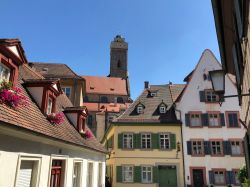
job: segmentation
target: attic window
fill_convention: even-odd
[[[162,114],[166,113],[166,107],[164,106],[160,106],[159,108],[159,112]]]
[[[10,68],[9,68],[3,64],[1,62],[0,65],[0,82],[5,81],[9,81],[10,79],[10,75],[11,71]]]
[[[153,97],[157,96],[157,92],[150,92],[150,96]]]
[[[137,112],[138,114],[142,114],[144,109],[142,105],[138,105],[140,106],[137,106]]]

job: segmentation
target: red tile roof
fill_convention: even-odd
[[[21,89],[24,95],[28,98],[29,106],[25,107],[21,107],[16,110],[12,109],[7,106],[3,104],[0,105],[0,121],[4,122],[10,126],[13,126],[32,131],[50,138],[55,139],[66,142],[86,148],[105,153],[106,151],[100,143],[96,139],[94,136],[89,139],[84,139],[78,132],[68,119],[65,116],[65,121],[59,125],[54,125],[49,122],[40,110],[37,105],[30,96],[22,84],[22,79],[31,79],[29,78],[37,79],[41,79],[41,76],[39,76],[30,68],[25,65],[20,66],[19,80],[16,86]],[[61,95],[57,97],[57,111],[63,111],[63,107],[64,108],[73,106],[65,94],[61,94]],[[90,128],[86,127],[88,130]]]
[[[119,95],[128,95],[126,81],[125,79],[114,77],[107,77],[89,76],[82,76],[86,81],[86,93],[89,94],[109,94],[114,95],[112,94]]]

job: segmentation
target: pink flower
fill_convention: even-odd
[[[87,138],[88,139],[93,137],[92,133],[88,130],[86,132],[85,130],[84,137],[85,138]]]
[[[52,123],[58,125],[59,125],[64,122],[64,114],[61,112],[57,113],[52,113],[47,116],[48,120]]]

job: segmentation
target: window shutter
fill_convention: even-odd
[[[119,133],[121,134],[118,134],[118,148],[121,149],[123,148],[123,133]]]
[[[135,166],[134,169],[134,182],[137,183],[141,183],[141,166]]]
[[[204,151],[205,155],[210,155],[211,154],[211,150],[210,143],[209,141],[204,141]]]
[[[170,143],[171,149],[176,149],[176,135],[174,134],[170,134]]]
[[[240,8],[239,0],[234,0],[235,13],[236,17],[237,27],[238,31],[239,39],[241,39],[243,34],[243,29],[242,18]]]
[[[209,171],[209,178],[210,184],[214,184],[215,180],[214,182],[214,172],[213,171]]]
[[[32,174],[33,166],[33,162],[31,161],[22,161],[21,164],[20,169],[18,174],[17,185],[15,186],[20,187],[30,187],[31,185]]]
[[[205,91],[201,91],[199,92],[200,98],[200,102],[205,102]]]
[[[157,133],[153,133],[151,134],[152,138],[152,148],[155,149],[159,149],[159,134]]]
[[[201,115],[202,123],[203,126],[208,126],[209,125],[208,114],[209,113],[206,113]]]
[[[153,168],[153,183],[158,183],[158,168],[159,167],[155,166]]]
[[[225,126],[225,121],[224,114],[222,113],[220,113],[220,122],[221,126]]]
[[[223,153],[226,155],[231,155],[231,145],[229,141],[223,141]]]
[[[231,171],[231,182],[232,184],[236,184],[236,183],[235,176],[236,178],[234,171]]]
[[[117,166],[116,169],[116,176],[117,182],[122,182],[122,166]]]
[[[188,155],[192,155],[192,148],[191,141],[187,141],[187,153]]]
[[[134,134],[135,138],[135,148],[140,149],[141,149],[141,134],[140,133],[138,134]]]
[[[226,184],[233,184],[232,179],[232,172],[230,171],[226,171]]]
[[[190,114],[185,114],[185,122],[186,126],[190,126]]]

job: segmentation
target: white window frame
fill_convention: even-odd
[[[170,133],[160,133],[159,136],[159,141],[160,149],[164,149],[169,150],[171,149],[170,140]],[[164,144],[163,148],[161,143],[162,139],[164,143],[162,144]],[[163,137],[160,136],[165,136]]]
[[[77,179],[78,183],[77,182],[77,187],[81,187],[82,185],[82,180],[83,166],[83,162],[80,160],[74,160],[73,164],[72,179],[72,187],[74,187],[74,178],[76,178],[74,174],[76,173],[74,173],[75,171],[75,164],[79,164],[80,166],[79,170],[78,173],[79,171],[78,176],[79,178]]]
[[[132,165],[123,165],[122,168],[122,181],[125,183],[133,183],[134,181],[134,166]],[[125,180],[125,172],[128,173],[132,172],[130,173],[132,173],[132,177],[131,180]],[[129,168],[129,170],[127,171],[125,171],[125,168]]]
[[[226,183],[225,172],[225,171],[220,170],[216,170],[212,172],[214,173],[214,179],[215,185],[219,185],[224,184]],[[223,172],[223,181],[224,182],[218,181],[215,180],[217,179],[218,179],[218,178],[215,177],[217,176],[215,175],[219,175],[219,177],[221,177],[222,176],[221,172]],[[221,178],[219,178],[219,181],[220,179],[221,181]],[[215,173],[219,173],[217,174]]]
[[[220,122],[220,118],[219,113],[208,113],[208,119],[210,128],[211,127],[220,127],[221,126]],[[215,117],[216,116],[218,117]]]
[[[11,69],[2,63],[0,61],[0,82],[4,81],[2,80],[9,81],[10,80],[11,70]],[[4,78],[3,76],[3,72],[7,70],[8,72],[7,78]]]
[[[204,141],[202,140],[191,140],[192,154],[192,155],[197,156],[204,155]],[[201,152],[202,153],[198,153],[197,150],[200,150]],[[194,150],[196,147],[196,151]],[[196,143],[196,145],[193,144]],[[200,143],[200,145],[197,144]]]
[[[33,171],[32,172],[32,177],[31,186],[37,187],[39,186],[39,182],[41,170],[41,159],[42,159],[41,157],[37,157],[32,155],[28,155],[24,154],[26,155],[20,155],[18,159],[18,163],[16,173],[15,183],[15,187],[17,186],[18,179],[21,165],[22,161],[30,161],[35,162],[35,166],[32,167],[35,167]]]
[[[213,102],[211,103],[215,102],[218,102],[219,100],[219,98],[217,94],[212,90],[205,90],[205,101],[208,102]],[[209,100],[208,98],[209,96]]]
[[[133,144],[133,140],[134,136],[133,138],[133,133],[123,133],[123,148],[126,149],[133,149],[134,145]],[[125,146],[125,141],[127,145],[129,145],[131,144],[127,141],[132,141],[132,146],[131,147],[127,146]],[[125,140],[126,137],[126,142]],[[128,137],[129,136],[131,137]]]
[[[160,106],[160,108],[159,109],[161,114],[165,114],[166,112],[166,107],[164,106]]]
[[[152,138],[151,133],[141,133],[141,148],[144,149],[151,149],[152,147]],[[143,139],[145,139],[145,147],[143,147]],[[148,147],[147,141],[149,140],[150,142],[150,147]],[[149,135],[151,137],[146,137]]]
[[[93,185],[94,179],[93,181],[94,177],[93,178],[94,174],[94,162],[89,162],[91,161],[87,162],[87,170],[86,183],[88,187],[93,187]],[[92,167],[91,180],[89,180],[89,164],[92,164]]]
[[[202,114],[196,113],[190,113],[190,126],[193,127],[198,127],[202,126],[201,115]]]
[[[48,97],[47,106],[47,114],[51,114],[52,113],[53,105],[53,99],[50,97]]]
[[[69,98],[71,97],[71,87],[62,87],[62,89],[66,96]],[[65,93],[67,93],[67,89],[69,89],[69,96]]]
[[[141,167],[141,179],[142,183],[152,183],[153,179],[152,181],[153,175],[153,171],[152,166],[144,165],[142,166]],[[146,174],[146,178],[144,180],[143,174],[145,173]],[[150,180],[148,178],[149,175],[151,175]],[[145,169],[147,170],[144,170]]]
[[[243,154],[242,147],[242,143],[238,140],[230,140],[231,148],[232,155],[242,155]],[[240,145],[232,145],[236,143],[237,143]],[[236,150],[236,151],[240,151],[238,152],[232,152]],[[239,148],[232,148],[234,147],[238,146],[237,147]]]
[[[104,185],[103,182],[103,176],[104,172],[103,174],[103,168],[104,166],[102,162],[99,162],[98,165],[98,187],[102,187],[100,186]]]
[[[223,155],[223,145],[222,141],[216,140],[211,140],[211,151],[212,155]],[[215,142],[216,144],[216,145],[214,145],[216,149],[214,154],[213,151],[213,147],[212,143]],[[220,147],[220,153],[218,153],[218,148]],[[220,145],[221,146],[218,145],[217,144],[219,141]]]
[[[137,112],[138,114],[142,114],[144,109],[143,110],[143,106],[139,105],[138,107],[137,105]]]

